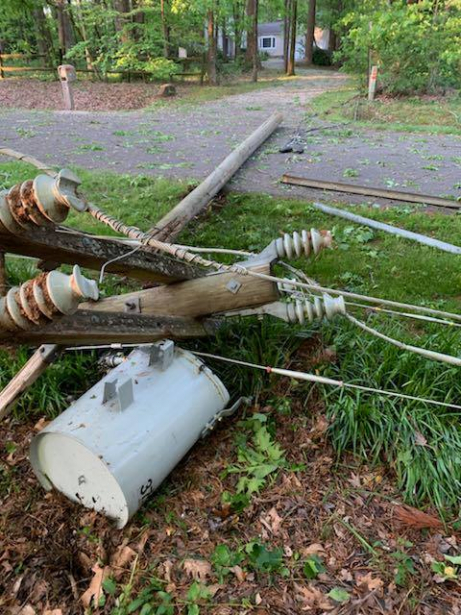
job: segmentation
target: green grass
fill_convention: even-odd
[[[392,130],[406,132],[425,132],[433,134],[450,134],[461,135],[461,97],[460,93],[450,95],[443,98],[415,97],[379,99],[369,103],[365,96],[359,94],[359,90],[354,86],[350,86],[339,91],[325,92],[314,99],[311,104],[313,111],[322,118],[331,121],[353,121],[357,125],[382,130]]]
[[[180,242],[259,251],[283,231],[290,232],[312,227],[333,229],[337,247],[310,261],[302,260],[292,263],[323,284],[408,302],[413,302],[459,312],[461,305],[461,271],[458,257],[389,235],[371,231],[315,211],[306,203],[257,195],[228,195],[227,207],[213,212],[182,234]],[[456,509],[461,483],[461,434],[458,413],[409,402],[395,402],[376,396],[325,389],[324,393],[331,422],[330,436],[339,454],[349,449],[369,462],[385,460],[396,476],[399,487],[407,500],[416,503],[431,501],[441,509]],[[339,362],[317,367],[322,374],[374,387],[400,390],[413,395],[457,403],[461,402],[461,382],[457,369],[403,352],[358,330],[345,320],[295,327],[267,318],[230,321],[217,338],[200,342],[201,347],[229,356],[270,365],[285,366],[304,339],[321,334],[325,344],[335,347]],[[144,177],[82,172],[85,195],[104,209],[146,230],[181,198],[187,188],[184,183]],[[16,418],[24,420],[26,414],[51,416],[68,404],[66,397],[78,395],[88,387],[88,372],[97,380],[93,356],[72,353],[60,361],[32,387],[15,412]],[[357,206],[354,210],[367,216],[458,244],[461,236],[461,216],[435,213],[429,216],[411,207],[380,209]],[[455,355],[461,356],[461,330],[380,315],[372,318],[372,326],[405,341]],[[216,364],[217,369],[233,392],[251,393],[263,400],[274,395],[269,388],[276,381],[263,374]],[[28,168],[18,163],[0,165],[0,187],[10,186],[33,175]],[[4,351],[0,357],[0,384],[4,385],[26,358],[26,351],[21,351],[14,358]],[[10,282],[16,284],[34,275],[33,262],[8,259]],[[107,230],[83,214],[70,216],[70,224],[102,235]],[[125,287],[115,276],[108,276],[104,292],[118,292]],[[303,399],[307,399],[309,387],[300,384],[292,390]],[[363,312],[357,312],[360,319],[368,318]]]

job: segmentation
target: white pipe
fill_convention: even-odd
[[[319,211],[346,219],[356,223],[389,233],[395,235],[403,237],[440,250],[454,254],[461,254],[461,247],[448,243],[417,233],[409,231],[384,223],[361,216],[342,209],[335,208],[321,203],[313,203],[312,206]]]

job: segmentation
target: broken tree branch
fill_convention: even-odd
[[[283,116],[277,112],[272,115],[242,143],[196,188],[165,216],[159,221],[151,231],[152,237],[160,240],[173,239],[184,227],[190,220],[202,212],[207,205],[244,163],[268,137],[272,134],[282,121]]]

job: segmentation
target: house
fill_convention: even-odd
[[[260,52],[265,52],[271,57],[282,58],[284,54],[284,22],[281,20],[271,22],[258,23],[258,48]],[[235,43],[228,30],[224,36],[221,27],[218,31],[217,42],[218,48],[225,51],[227,56],[231,58],[235,56]],[[329,38],[330,34],[330,30],[316,27],[314,32],[316,46],[322,49],[328,49]],[[305,53],[305,33],[297,34],[296,40],[295,55],[295,60],[303,60]],[[242,46],[244,49],[246,45],[246,33],[243,31]]]
[[[258,47],[260,52],[267,52],[270,57],[283,57],[284,53],[284,22],[280,20],[275,22],[260,23],[258,26]],[[314,32],[315,40],[315,44],[322,49],[328,49],[329,37],[329,30],[316,27]],[[305,46],[305,33],[296,35],[295,59],[300,60],[304,58]]]

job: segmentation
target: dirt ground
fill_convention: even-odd
[[[456,136],[366,130],[352,126],[304,132],[305,128],[329,127],[327,123],[310,122],[306,125],[304,121],[310,111],[309,100],[324,91],[337,88],[345,83],[345,75],[331,71],[301,70],[297,77],[267,88],[194,105],[185,103],[184,99],[166,101],[152,111],[109,112],[55,112],[0,109],[1,143],[60,166],[74,165],[91,169],[108,169],[115,172],[186,178],[201,180],[272,112],[278,110],[284,114],[284,121],[276,132],[254,155],[228,185],[228,189],[304,198],[326,198],[322,192],[282,185],[278,182],[284,172],[316,179],[325,179],[458,198],[461,194],[460,171],[461,138]],[[301,154],[279,154],[277,149],[299,130],[305,138],[305,152]],[[364,198],[329,193],[329,200],[364,202]]]
[[[43,427],[43,422],[18,425],[12,420],[2,423],[0,436],[11,452],[1,458],[12,474],[9,496],[0,505],[0,611],[8,615],[70,615],[83,613],[85,601],[103,577],[115,579],[117,589],[95,613],[111,613],[116,598],[129,583],[131,600],[152,583],[152,577],[172,596],[175,613],[185,612],[186,595],[194,581],[207,584],[213,597],[199,601],[200,612],[221,615],[240,613],[294,615],[302,612],[344,614],[460,614],[459,582],[441,581],[431,569],[433,563],[459,553],[458,536],[444,529],[436,517],[423,517],[422,525],[433,525],[432,529],[418,530],[418,514],[399,505],[389,470],[358,467],[350,457],[337,466],[326,436],[328,427],[322,403],[312,396],[308,403],[290,389],[290,384],[277,383],[275,389],[277,396],[291,399],[290,413],[263,401],[246,411],[247,417],[257,412],[275,420],[276,438],[286,454],[288,465],[259,495],[254,495],[249,506],[237,515],[221,500],[224,490],[235,491],[236,475],[223,475],[228,465],[236,463],[236,438],[241,436],[240,416],[225,421],[218,431],[196,445],[143,510],[121,531],[103,517],[72,504],[54,492],[46,494],[37,483],[26,457],[31,436]],[[225,545],[231,550],[252,542],[280,549],[284,564],[270,574],[241,563],[226,570],[224,579],[212,559],[216,546]],[[313,353],[311,346],[300,350],[292,368],[316,367],[328,356],[320,347]],[[312,556],[323,565],[316,579],[307,579],[302,565]],[[348,592],[348,601],[340,605],[326,595],[334,588]]]
[[[77,111],[109,111],[142,109],[154,103],[158,98],[159,85],[151,83],[109,83],[86,81],[78,81],[73,85],[75,107]],[[14,79],[10,78],[0,83],[0,108],[19,108],[33,110],[50,110],[57,111],[62,110],[63,106],[62,88],[59,82],[42,81],[35,79]],[[178,85],[178,92],[180,95],[184,88]]]

